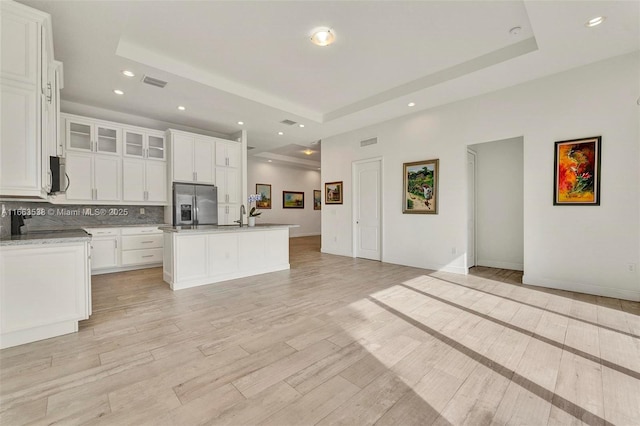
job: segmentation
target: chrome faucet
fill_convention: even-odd
[[[244,226],[243,225],[243,215],[246,214],[245,206],[243,205],[241,205],[240,211],[240,215],[239,220],[234,221],[234,222],[239,224],[240,227]]]

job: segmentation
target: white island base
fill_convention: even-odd
[[[296,225],[264,225],[253,227],[204,226],[193,228],[170,227],[160,228],[164,231],[163,280],[170,284],[172,290],[179,290],[239,278],[289,269],[289,228]]]

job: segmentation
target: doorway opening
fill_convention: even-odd
[[[508,139],[468,145],[467,157],[468,217],[467,268],[478,267],[486,267],[520,271],[524,271],[524,216],[523,137]]]

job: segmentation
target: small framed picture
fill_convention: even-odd
[[[434,159],[408,163],[403,163],[403,214],[438,214],[438,184],[439,178],[438,173],[439,159]]]
[[[343,204],[343,181],[333,182],[325,183],[325,204]]]
[[[321,210],[321,191],[319,190],[315,190],[313,191],[314,199],[314,210]]]
[[[304,192],[283,191],[283,208],[287,209],[292,208],[304,209]]]
[[[256,183],[256,194],[260,194],[262,197],[260,201],[256,201],[256,207],[263,209],[272,209],[271,184],[262,184]]]
[[[554,205],[589,205],[596,206],[600,205],[600,166],[601,136],[580,139],[555,142],[554,171]]]

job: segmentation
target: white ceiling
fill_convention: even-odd
[[[230,134],[246,128],[253,155],[292,143],[308,147],[313,141],[427,108],[482,94],[610,57],[640,49],[640,1],[385,1],[111,1],[19,0],[52,15],[56,59],[64,62],[65,86],[61,96],[65,100],[128,113],[176,124]],[[310,31],[321,24],[333,28],[337,42],[322,49],[309,42]],[[162,90],[140,83],[143,73],[169,82]],[[607,16],[604,25],[587,29],[583,23],[597,15]],[[304,124],[305,128],[280,124],[285,118]],[[127,68],[138,74],[129,80],[119,72]],[[515,25],[523,29],[516,37],[508,33]],[[112,94],[115,87],[125,91],[124,97]],[[177,105],[186,105],[186,112],[177,111]],[[406,107],[409,101],[417,104],[412,108]]]

